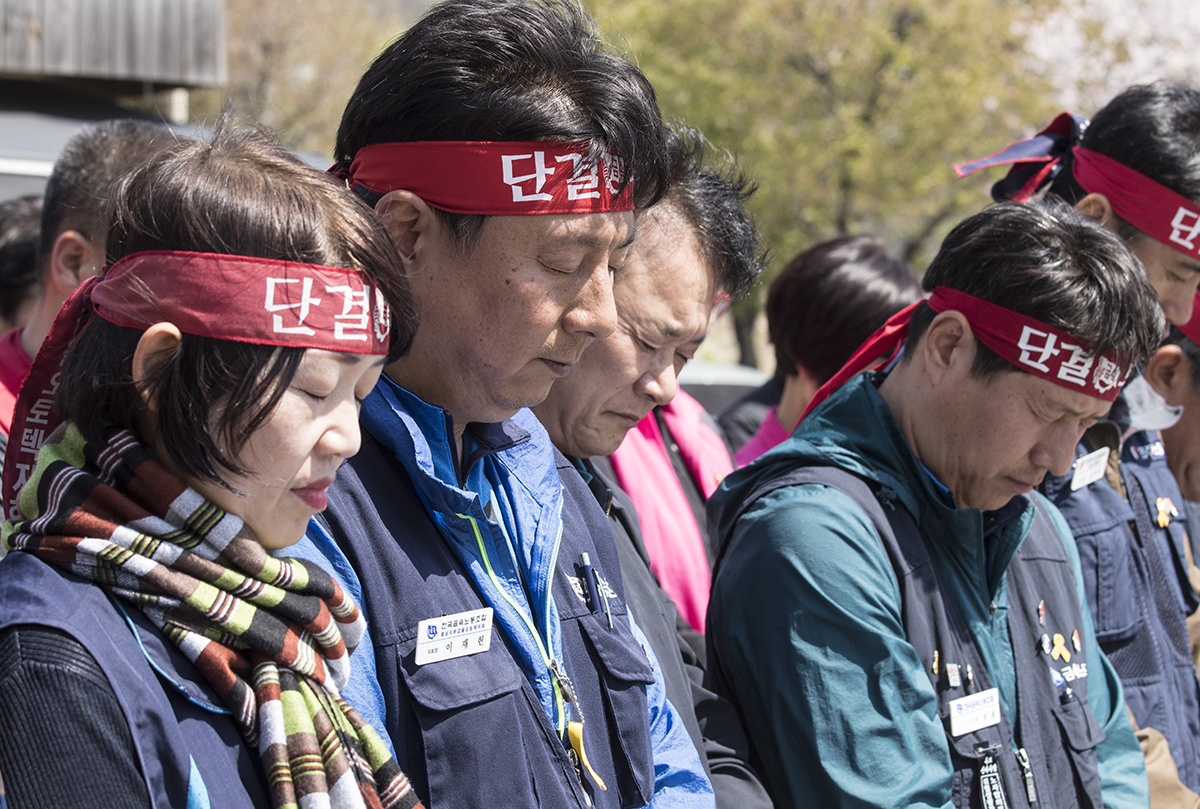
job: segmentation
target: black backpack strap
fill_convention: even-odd
[[[732,526],[757,500],[778,489],[793,485],[816,484],[828,486],[841,492],[847,496],[865,512],[881,538],[890,533],[896,533],[891,523],[898,510],[889,505],[889,509],[886,513],[880,502],[882,495],[876,493],[877,485],[838,467],[828,466],[805,466],[795,468],[780,476],[764,482],[742,501],[736,508],[733,518],[727,522]],[[728,538],[718,544],[717,557],[714,561],[714,577],[729,544]],[[710,524],[716,523],[710,516]]]

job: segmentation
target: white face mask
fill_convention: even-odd
[[[1136,430],[1156,431],[1170,428],[1178,422],[1183,412],[1183,406],[1169,406],[1163,398],[1146,380],[1144,376],[1139,375],[1125,386],[1122,393],[1128,407],[1131,425]]]

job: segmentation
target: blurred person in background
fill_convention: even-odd
[[[57,160],[44,192],[38,243],[37,295],[26,323],[0,336],[0,432],[9,435],[13,408],[19,388],[63,304],[78,285],[103,269],[112,197],[120,181],[165,145],[176,143],[177,137],[162,124],[132,119],[115,119],[89,127],[70,138]]]
[[[36,194],[0,203],[0,329],[5,334],[19,330],[31,316],[38,289],[38,272],[37,249],[43,198]],[[7,413],[9,419],[15,399],[28,368],[27,356],[22,352],[0,352],[0,412]],[[0,432],[0,464],[8,442],[8,430],[6,425]]]
[[[871,236],[842,236],[813,246],[797,255],[777,276],[769,289],[766,307],[770,339],[775,349],[777,373],[782,368],[784,387],[779,404],[770,408],[754,436],[734,455],[739,466],[744,466],[789,436],[817,390],[842,367],[858,347],[892,315],[921,298],[920,283],[909,265],[891,256],[880,241]]]
[[[768,412],[779,404],[782,398],[786,377],[782,369],[777,365],[774,373],[771,378],[761,385],[745,394],[723,410],[717,417],[717,421],[731,449],[735,454],[756,434]]]
[[[0,203],[0,332],[6,332],[24,325],[31,314],[38,287],[37,249],[42,207],[42,196],[30,195]]]

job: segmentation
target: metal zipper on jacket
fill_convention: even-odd
[[[498,593],[520,617],[532,634],[544,664],[550,674],[555,696],[557,717],[556,726],[560,737],[567,731],[567,722],[563,694],[565,681],[566,688],[570,688],[553,655],[553,648],[548,649],[551,635],[549,629],[551,589],[547,589],[547,602],[545,613],[547,623],[546,632],[546,641],[544,645],[532,620],[509,595],[500,584],[488,556],[477,521],[469,515],[459,513],[457,517],[470,521],[482,560],[488,575]],[[556,558],[554,562],[556,568]]]
[[[1035,786],[1033,773],[1028,754],[1025,748],[1020,748],[1017,752],[1017,758],[1023,770],[1028,802],[1032,804],[1037,802],[1037,795]]]

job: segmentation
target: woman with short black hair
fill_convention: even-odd
[[[322,510],[337,467],[359,447],[358,409],[388,360],[406,352],[417,322],[399,259],[371,212],[335,181],[304,165],[259,133],[220,126],[211,143],[180,141],[122,183],[108,240],[109,266],[69,299],[35,362],[18,403],[4,480],[4,544],[11,551],[0,565],[0,759],[8,799],[15,807],[280,807],[284,806],[405,807],[420,805],[385,743],[339,695],[365,621],[355,605],[328,574],[306,561],[274,558],[269,552],[300,540],[312,515]]]
[[[783,390],[779,401],[768,409],[752,438],[736,451],[737,465],[744,466],[791,435],[814,394],[848,361],[857,348],[894,314],[922,297],[920,283],[907,263],[890,255],[881,240],[867,235],[845,235],[813,245],[795,256],[770,284],[766,306],[769,336],[776,354],[776,378],[783,378]]]

